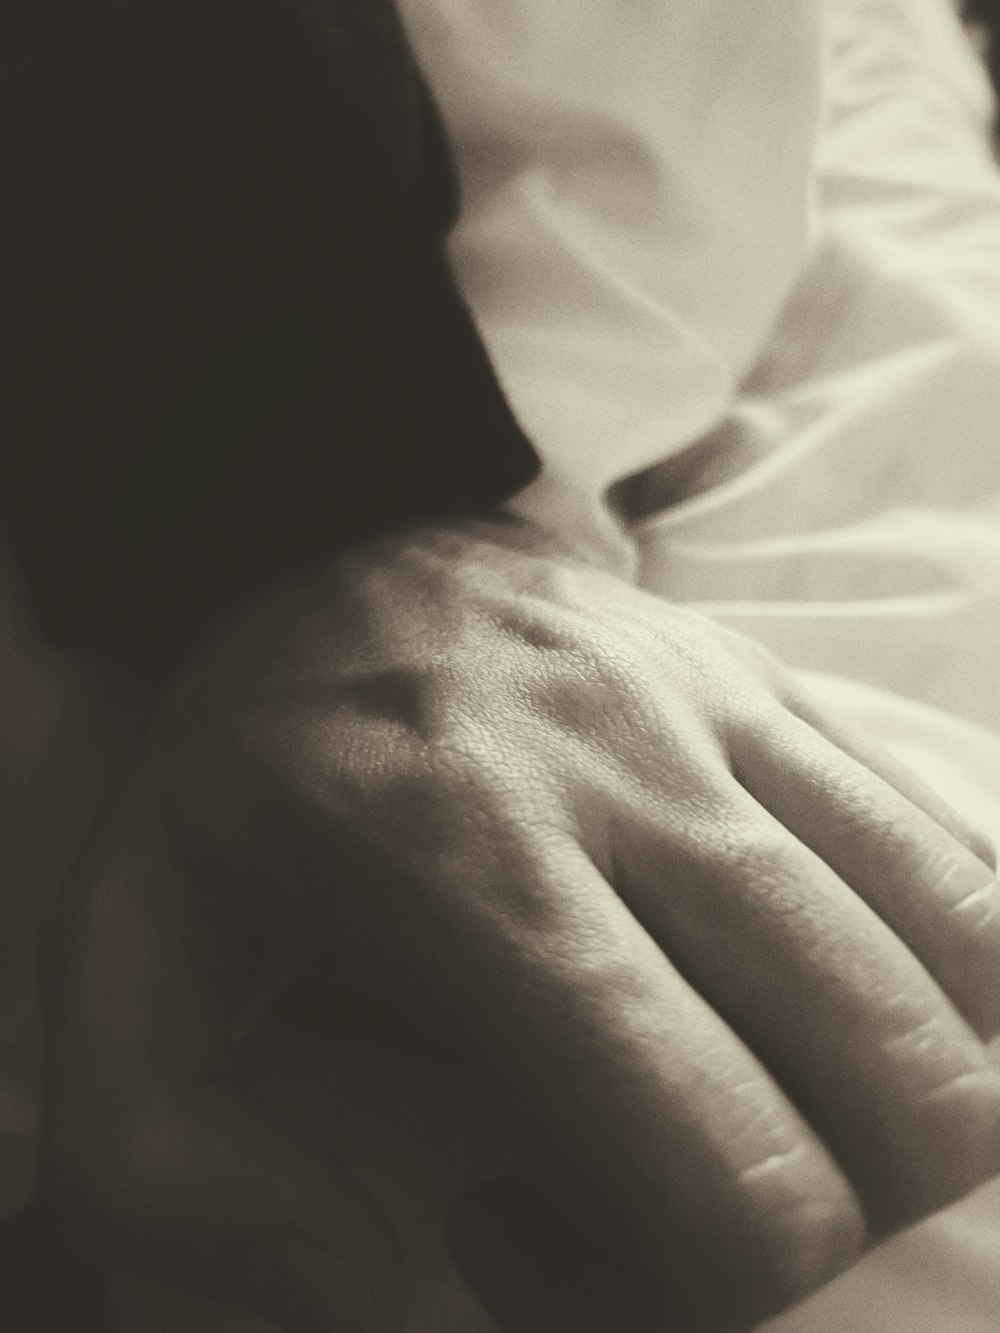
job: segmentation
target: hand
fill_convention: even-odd
[[[306,583],[276,594],[229,629],[172,692],[142,759],[81,860],[49,943],[46,986],[53,1043],[48,1182],[119,1255],[268,1314],[291,1330],[397,1328],[403,1295],[394,1245],[378,1213],[343,1173],[253,1114],[228,1085],[236,1032],[267,993],[305,966],[411,1017],[469,1059],[494,1085],[540,1169],[666,1302],[682,1296],[707,1328],[741,1328],[787,1305],[847,1266],[876,1238],[960,1196],[1000,1168],[1000,1077],[981,1043],[1000,1021],[1000,899],[987,844],[905,770],[837,727],[763,650],[694,614],[660,602],[572,559],[534,529],[486,520],[418,530],[346,555]]]

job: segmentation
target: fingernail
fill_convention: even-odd
[[[446,1224],[446,1240],[458,1270],[503,1333],[689,1333],[690,1324],[679,1322],[676,1311],[665,1310],[660,1299],[654,1304],[641,1278],[595,1244],[558,1209],[543,1190],[528,1179],[510,1177],[491,1181],[473,1187],[453,1205]]]

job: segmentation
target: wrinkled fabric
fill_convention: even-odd
[[[462,215],[449,252],[514,411],[544,459],[543,477],[519,502],[522,510],[559,524],[624,568],[631,557],[599,499],[606,485],[690,443],[719,421],[760,348],[806,253],[811,221],[811,165],[819,113],[820,22],[813,0],[748,0],[744,3],[573,0],[473,5],[462,0],[403,0],[402,14],[445,120],[461,180]]]

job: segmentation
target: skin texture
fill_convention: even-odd
[[[982,1044],[999,1027],[1000,901],[989,845],[904,769],[839,728],[760,647],[584,564],[542,532],[511,520],[485,519],[417,529],[355,551],[234,620],[177,683],[89,841],[45,935],[43,985],[50,1042],[44,1187],[117,1262],[261,1313],[292,1332],[398,1329],[405,1304],[405,1267],[384,1216],[345,1170],[258,1112],[236,1091],[240,1041],[269,1003],[303,972],[443,1044],[492,1087],[534,1168],[658,1302],[691,1311],[676,1328],[745,1329],[848,1267],[874,1239],[961,1196],[1000,1168],[1000,1078]]]

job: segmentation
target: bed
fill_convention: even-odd
[[[681,0],[545,0],[404,0],[400,8],[455,145],[465,204],[452,244],[453,264],[515,410],[543,456],[543,475],[512,505],[556,528],[587,554],[664,597],[687,603],[770,646],[843,716],[882,741],[1000,841],[1000,259],[1000,179],[991,148],[993,96],[982,66],[947,0]],[[452,1204],[473,1183],[521,1170],[501,1125],[460,1069],[439,1052],[418,1053],[376,1024],[325,1033],[322,1043],[275,1020],[260,1032],[249,1078],[255,1093],[350,1163],[398,1230],[412,1281],[407,1333],[496,1333],[451,1261],[444,1234]],[[767,1326],[774,1333],[996,1333],[1000,1303],[1000,1184],[887,1244],[807,1303]],[[245,1318],[123,1277],[115,1285],[120,1322],[131,1333],[252,1333]]]

